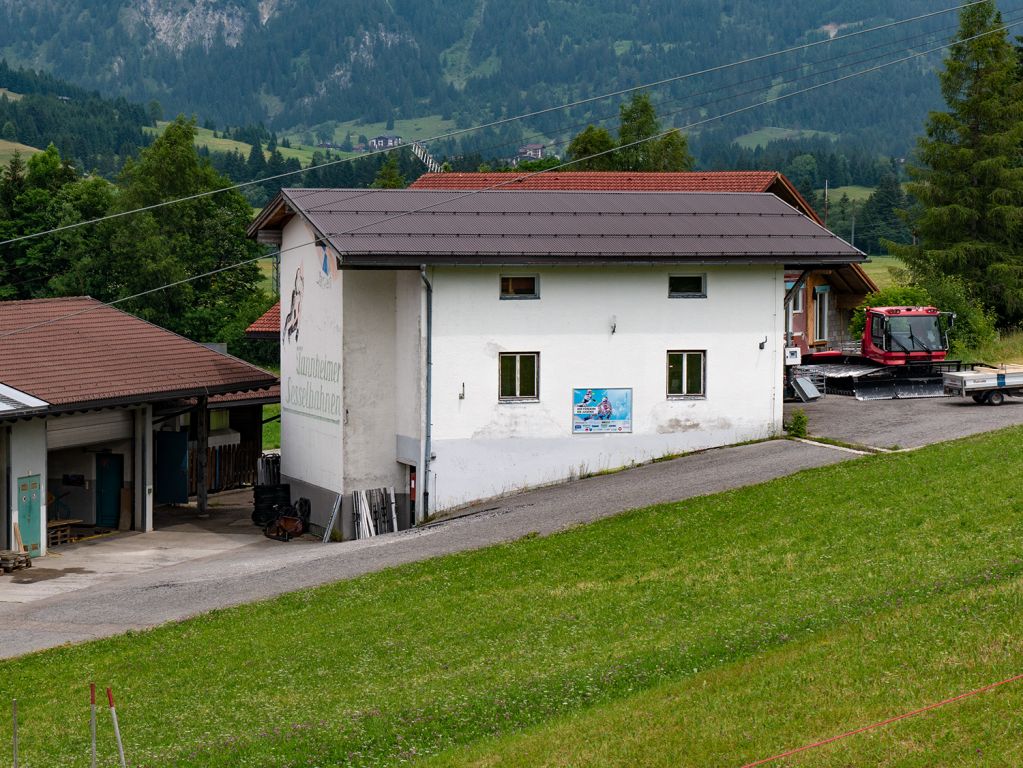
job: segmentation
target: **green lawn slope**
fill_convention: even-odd
[[[0,164],[7,165],[17,152],[25,161],[31,156],[41,151],[40,149],[16,142],[4,140],[0,140]]]
[[[143,632],[0,662],[0,700],[20,699],[24,765],[83,765],[89,741],[84,693],[89,679],[116,687],[129,760],[136,766],[508,765],[735,766],[1017,673],[1023,634],[1023,463],[1018,458],[1023,429],[1014,429],[901,454],[872,456],[717,495],[640,510],[563,533],[419,563]],[[783,765],[1018,765],[1023,690],[1009,687]],[[106,736],[103,760],[114,757]]]

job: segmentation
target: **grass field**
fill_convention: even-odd
[[[871,187],[854,185],[833,187],[828,190],[828,194],[832,205],[838,202],[843,195],[847,195],[851,201],[864,201],[874,193],[875,189]],[[822,189],[817,191],[822,195],[825,190]]]
[[[273,277],[273,258],[266,258],[257,262],[260,271],[261,277],[260,287],[268,294],[273,295],[276,290]],[[262,211],[257,209],[255,212],[257,214]]]
[[[7,164],[13,157],[16,152],[20,154],[23,160],[27,160],[32,155],[40,152],[40,149],[15,142],[0,140],[0,164]]]
[[[737,138],[734,142],[746,149],[754,149],[759,146],[764,148],[769,142],[779,140],[805,138],[810,138],[818,136],[837,138],[836,134],[812,130],[799,130],[768,126]]]
[[[477,765],[482,766],[736,766],[1018,673],[1023,634],[1023,466],[1017,456],[1023,428],[900,454],[873,456],[718,495],[639,510],[571,531],[410,565],[147,631],[0,662],[0,701],[19,698],[24,764],[57,767],[83,764],[87,751],[86,685],[90,679],[115,688],[130,762],[137,766]],[[1018,765],[1023,688],[1009,687],[781,765]],[[114,759],[105,719],[103,765]]]
[[[887,288],[894,284],[895,280],[892,274],[893,269],[898,270],[904,268],[903,263],[897,257],[889,256],[871,256],[871,261],[862,265],[863,268],[879,287],[881,289]]]
[[[280,437],[281,423],[279,419],[265,423],[265,420],[280,414],[281,408],[279,404],[263,406],[263,417],[264,421],[262,435],[262,446],[263,450],[277,449],[280,448]]]
[[[252,148],[251,144],[221,137],[218,131],[218,136],[214,137],[214,131],[200,127],[196,127],[196,138],[194,143],[198,147],[206,146],[213,152],[228,152],[237,151],[247,158]],[[314,152],[313,148],[297,146],[289,148],[279,146],[278,149],[285,158],[297,158],[304,167],[311,162]],[[156,128],[147,127],[142,129],[151,134],[155,134],[163,131],[168,122],[164,121],[158,123]],[[271,153],[264,151],[264,155],[269,158]]]
[[[980,348],[971,350],[963,357],[970,362],[985,362],[991,364],[1012,363],[1023,364],[1023,332],[1018,331],[1014,332],[1002,332],[997,340]]]
[[[22,99],[23,95],[19,93],[14,92],[6,88],[0,87],[0,95],[6,96],[9,100],[14,101],[18,101]]]
[[[386,122],[374,123],[363,123],[356,121],[350,121],[338,124],[334,132],[334,140],[339,143],[343,141],[347,132],[351,132],[354,144],[360,134],[369,138],[383,134],[401,135],[406,142],[430,138],[453,131],[457,128],[453,120],[444,120],[440,115],[433,115],[416,118],[395,120],[393,129],[386,129]],[[289,134],[289,140],[294,144],[301,139],[298,134]],[[311,131],[315,133],[315,126]]]

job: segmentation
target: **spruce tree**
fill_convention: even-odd
[[[919,204],[911,210],[910,225],[918,240],[918,245],[888,247],[907,262],[918,282],[927,283],[958,276],[970,292],[988,302],[1004,325],[1023,319],[1023,174],[1019,155],[1023,140],[1023,93],[1015,54],[993,1],[966,7],[961,13],[958,37],[945,61],[945,67],[939,78],[948,111],[931,113],[926,124],[926,135],[918,141],[918,166],[911,167],[909,191]]]
[[[371,186],[372,188],[383,189],[401,189],[406,187],[406,181],[400,170],[398,163],[398,157],[392,153],[380,167]]]

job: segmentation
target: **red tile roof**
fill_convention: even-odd
[[[702,172],[547,172],[536,174],[494,173],[426,173],[411,184],[409,188],[422,189],[475,190],[500,185],[500,189],[580,191],[643,191],[682,192],[693,191],[766,192],[780,174],[769,171]]]
[[[209,397],[209,405],[212,408],[226,405],[238,405],[248,403],[280,403],[281,388],[279,384],[275,384],[266,390],[238,392]]]
[[[816,213],[784,175],[776,171],[653,172],[548,172],[525,174],[492,172],[486,173],[426,173],[409,186],[413,189],[451,190],[476,190],[494,187],[502,191],[514,190],[696,192],[772,192],[817,222],[821,223]]]
[[[271,338],[277,339],[280,334],[280,303],[278,302],[263,315],[255,321],[247,328],[245,333],[247,337],[260,339]]]
[[[51,410],[71,410],[79,406],[123,405],[207,394],[211,395],[267,388],[278,382],[274,375],[238,359],[213,350],[88,297],[0,302],[0,382],[51,404]]]

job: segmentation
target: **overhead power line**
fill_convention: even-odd
[[[705,75],[840,41],[957,11],[988,0],[973,0],[956,6],[915,16],[772,52],[663,79],[514,116],[499,119],[481,125],[460,129],[422,140],[422,144],[454,138],[461,135],[584,105]],[[314,167],[307,167],[256,180],[235,184],[104,216],[0,241],[0,246],[7,245],[124,217],[222,193],[287,178],[309,172]],[[392,152],[394,147],[366,153],[356,158],[343,158],[318,165],[316,170]]]
[[[999,34],[1021,25],[1023,21],[1017,21],[959,40],[950,41],[938,46],[822,83],[817,84],[695,122],[679,128],[674,128],[582,158],[570,160],[553,167],[525,174],[509,174],[509,179],[484,188],[462,192],[439,201],[340,232],[327,233],[329,237],[349,234],[396,219],[422,212],[484,192],[496,190],[529,178],[556,171],[594,158],[603,156],[662,138],[677,130],[686,130],[763,106],[781,101],[856,77],[878,71],[894,65],[916,59],[947,48],[994,34]],[[275,252],[239,262],[128,296],[61,316],[0,333],[0,339],[60,322],[106,307],[110,307],[167,289],[202,279],[267,258],[281,255],[289,251],[317,244],[314,240],[279,249]],[[367,190],[362,196],[373,194],[374,190]]]

